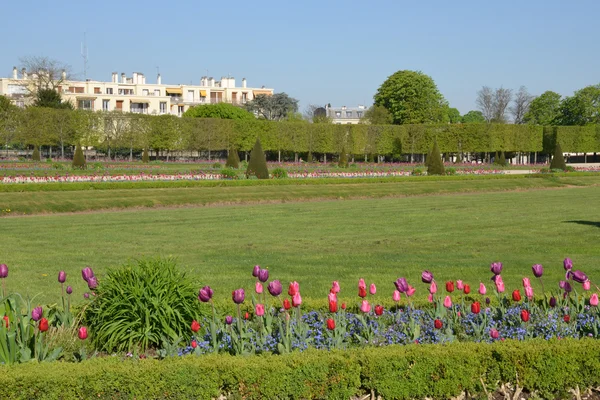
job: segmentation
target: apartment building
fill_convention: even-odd
[[[63,80],[57,90],[61,93],[63,100],[71,102],[75,108],[96,111],[118,111],[159,115],[164,114],[181,115],[191,107],[198,105],[219,103],[244,104],[261,94],[272,95],[273,89],[264,87],[258,88],[248,87],[245,77],[241,82],[241,86],[236,86],[236,80],[232,77],[223,77],[218,81],[211,77],[201,77],[199,85],[173,85],[163,84],[159,73],[155,83],[147,83],[144,74],[135,72],[128,78],[125,73],[120,74],[113,72],[111,81],[97,81],[89,79],[84,81],[66,80],[66,75],[63,71]],[[24,69],[19,72],[15,66],[11,78],[0,78],[0,94],[8,97],[18,106],[26,106],[30,100],[27,95],[33,85],[34,76],[29,75]]]
[[[340,107],[332,107],[328,105],[325,109],[327,117],[331,119],[332,123],[337,124],[356,124],[360,123],[361,118],[363,118],[367,109],[364,105],[359,105],[356,107],[348,107],[344,106]]]

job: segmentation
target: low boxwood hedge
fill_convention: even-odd
[[[468,397],[479,396],[496,391],[503,384],[510,383],[512,388],[519,388],[543,398],[566,398],[570,388],[585,389],[600,386],[600,341],[588,340],[509,341],[492,344],[458,343],[443,345],[417,345],[332,351],[312,350],[280,356],[269,355],[242,357],[224,355],[172,358],[160,361],[152,359],[136,360],[117,357],[96,358],[79,364],[62,362],[20,365],[0,368],[0,384],[3,399],[78,399],[83,398],[116,399],[125,398],[162,399],[185,398],[212,399],[224,395],[234,398],[255,399],[347,399],[366,393],[388,399],[432,398],[445,399],[465,393]]]

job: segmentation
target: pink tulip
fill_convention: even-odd
[[[328,297],[328,301],[331,302],[337,302],[337,297],[335,293],[329,293]]]
[[[370,286],[370,287],[369,291],[371,295],[375,295],[376,293],[376,286],[373,282]]]
[[[495,279],[495,283],[496,287],[498,293],[502,293],[505,291],[505,287],[501,276],[500,275],[496,275]]]
[[[360,278],[359,280],[358,287],[359,289],[363,288],[366,289],[366,286],[365,282],[363,278]]]
[[[489,334],[490,332],[490,337],[493,339],[498,339],[499,337],[499,333],[497,329],[491,328]]]
[[[480,283],[479,290],[479,294],[481,295],[485,295],[487,292],[485,285],[482,283]]]
[[[331,291],[336,294],[340,292],[340,286],[338,281],[333,281],[332,286],[332,287]]]
[[[597,293],[595,293],[591,296],[590,301],[590,305],[594,306],[598,306],[599,302],[599,298]]]
[[[431,303],[433,303],[433,296],[434,295],[430,294],[428,296],[428,301]]]
[[[430,294],[435,294],[437,291],[437,286],[435,282],[436,281],[432,281],[432,282],[429,289]]]
[[[413,287],[409,285],[408,289],[406,293],[408,297],[412,296],[415,292],[417,290]]]
[[[301,305],[302,301],[301,295],[298,291],[297,293],[293,295],[292,300],[292,306],[294,307],[298,307]]]
[[[393,294],[393,301],[398,302],[401,300],[401,293],[397,290],[395,290]]]
[[[257,281],[255,285],[255,290],[257,294],[262,294],[263,292],[263,286],[260,281]]]
[[[263,304],[256,304],[255,310],[255,314],[258,316],[263,316],[265,312],[265,309]]]
[[[523,284],[523,287],[526,288],[531,286],[530,281],[530,279],[526,277],[525,276],[522,280]]]
[[[582,284],[583,288],[583,290],[589,291],[591,288],[591,282],[588,280],[586,281]]]
[[[534,289],[530,286],[526,287],[525,288],[525,294],[529,300],[532,300],[534,295],[533,290]]]
[[[443,302],[444,307],[449,308],[452,306],[452,302],[450,296],[446,296],[444,300],[444,304]]]
[[[361,304],[360,309],[363,313],[367,313],[370,312],[371,308],[371,306],[367,300],[363,300]]]
[[[462,280],[457,280],[456,283],[457,285],[457,289],[462,291],[463,289],[464,291],[464,284]]]

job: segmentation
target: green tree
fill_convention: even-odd
[[[38,107],[42,107],[58,109],[67,109],[72,110],[73,106],[69,101],[63,102],[60,94],[57,90],[53,89],[39,89],[35,94],[33,106]]]
[[[393,118],[390,112],[383,106],[373,105],[366,111],[362,119],[361,118],[361,123],[369,124],[374,125],[388,125],[393,123]]]
[[[551,162],[550,169],[558,169],[563,170],[563,171],[567,169],[564,159],[563,153],[562,150],[560,143],[557,142],[555,149],[554,155]]]
[[[559,110],[559,114],[556,121],[558,125],[579,125],[596,124],[600,123],[600,85],[588,86],[575,92],[572,97],[566,97],[561,103]]]
[[[561,95],[552,91],[546,91],[541,95],[533,99],[530,104],[528,112],[524,115],[524,123],[547,126],[554,124],[560,113]]]
[[[259,138],[257,138],[254,146],[251,152],[250,160],[246,172],[246,176],[248,177],[252,175],[256,176],[259,179],[269,179],[269,174],[265,154],[262,148]]]
[[[430,160],[427,164],[428,169],[427,172],[428,175],[445,175],[445,168],[441,157],[439,148],[437,144],[437,140],[436,140],[431,151],[430,156]]]
[[[280,121],[286,119],[291,114],[298,112],[298,100],[291,97],[284,93],[276,93],[272,95],[258,95],[251,101],[246,104],[246,109],[252,113],[256,113],[259,117],[268,120]]]
[[[149,158],[148,149],[146,148],[144,148],[142,158],[142,162],[147,164],[148,162],[149,164]]]
[[[348,160],[345,146],[343,146],[339,156],[338,166],[341,168],[347,168],[348,166]]]
[[[217,104],[199,105],[188,109],[183,115],[184,117],[203,118],[233,119],[234,120],[250,120],[255,119],[255,116],[242,108],[226,103],[219,103]]]
[[[478,110],[472,110],[463,115],[460,122],[465,123],[485,123],[486,121],[484,116],[482,112]]]
[[[72,164],[73,169],[85,169],[86,167],[86,161],[83,153],[80,144],[77,144]]]
[[[229,150],[228,158],[227,159],[226,163],[226,167],[235,169],[239,168],[240,158],[239,160],[239,155],[237,150],[233,145]]]
[[[39,162],[40,160],[40,153],[37,145],[34,145],[34,147],[32,155],[32,161],[36,161]]]
[[[392,114],[393,124],[403,124],[426,123],[443,122],[446,117],[445,112],[447,104],[432,78],[418,71],[401,70],[395,73],[388,78],[380,87],[374,97],[375,105],[383,106]]]
[[[446,111],[449,123],[460,123],[462,119],[459,109],[447,107]]]

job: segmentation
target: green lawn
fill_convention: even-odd
[[[425,297],[425,285],[419,281],[422,269],[432,269],[438,281],[461,278],[475,286],[480,280],[490,282],[489,262],[499,260],[504,262],[506,288],[520,287],[520,276],[531,273],[531,264],[542,263],[546,267],[547,288],[557,286],[557,280],[563,275],[562,258],[569,256],[597,282],[600,274],[600,209],[596,205],[600,196],[600,187],[566,187],[561,189],[496,193],[452,194],[411,197],[222,206],[203,208],[158,209],[60,215],[35,216],[0,219],[1,231],[0,262],[8,264],[10,272],[6,285],[12,291],[42,295],[37,301],[44,303],[58,300],[57,272],[64,268],[79,300],[84,289],[80,275],[81,268],[89,264],[101,276],[107,267],[120,264],[130,258],[155,255],[174,256],[192,273],[199,285],[209,284],[214,287],[216,299],[228,299],[232,290],[238,287],[252,288],[251,268],[255,264],[270,267],[271,278],[279,278],[285,283],[298,279],[304,298],[323,299],[324,304],[332,280],[340,280],[342,287],[342,297],[355,299],[357,278],[361,277],[378,285],[378,295],[381,299],[389,297],[393,290],[392,280],[405,275],[417,289],[417,296]],[[71,193],[73,203],[79,203],[81,193]],[[422,191],[427,192],[426,182],[420,182]],[[520,179],[524,182],[554,181]],[[134,196],[145,192],[132,190]],[[90,194],[102,198],[102,192]],[[35,197],[48,193],[33,193]],[[38,202],[50,201],[43,197]]]

